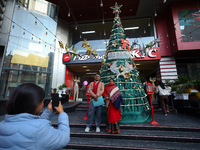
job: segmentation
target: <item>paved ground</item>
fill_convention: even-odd
[[[178,113],[169,113],[168,116],[164,116],[162,112],[155,112],[155,121],[159,123],[159,126],[172,126],[189,127],[200,127],[200,120],[199,118],[186,115]],[[84,111],[73,111],[75,112],[68,113],[70,122],[72,124],[86,124],[86,121],[82,119],[86,116],[86,112],[85,114]],[[152,126],[151,124],[147,122],[148,123],[135,123],[132,125],[145,125]],[[51,121],[55,123],[56,121],[57,123],[57,115],[55,115],[52,119]],[[104,123],[103,121],[102,123]]]
[[[200,127],[200,119],[196,117],[190,116],[183,114],[171,112],[166,116],[163,115],[162,112],[156,112],[154,113],[155,117],[155,121],[159,123],[159,126],[165,126],[188,127]],[[70,124],[86,124],[86,121],[82,119],[86,116],[86,111],[72,111],[74,112],[67,113],[69,117],[69,120]],[[57,123],[58,114],[55,114],[51,120],[52,123]],[[135,123],[131,125],[142,125],[153,126],[149,123],[147,122],[145,123]],[[0,116],[0,121],[2,121],[4,119],[5,115],[1,115],[3,116]],[[103,125],[106,122],[102,122]]]

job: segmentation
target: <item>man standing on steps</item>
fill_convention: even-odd
[[[91,95],[91,99],[89,104],[88,117],[87,121],[86,126],[85,132],[89,132],[92,125],[94,115],[95,111],[95,109],[96,108],[96,121],[95,119],[96,127],[96,132],[100,132],[100,128],[101,118],[102,105],[95,107],[94,108],[94,106],[92,100],[93,99],[97,101],[98,99],[98,97],[102,96],[102,95],[104,91],[104,83],[102,82],[100,82],[100,75],[97,73],[94,78],[95,79],[94,82],[91,82],[89,88],[89,92]]]

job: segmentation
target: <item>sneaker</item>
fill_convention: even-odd
[[[90,128],[88,127],[86,127],[85,132],[87,132],[87,134],[90,130]]]
[[[167,114],[164,115],[167,116]]]
[[[96,127],[96,132],[99,133],[100,132],[100,128],[98,127]]]
[[[169,111],[166,112],[169,113]]]

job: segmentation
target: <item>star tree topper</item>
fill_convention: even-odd
[[[124,5],[118,5],[116,1],[115,4],[115,6],[109,8],[113,9],[113,13],[121,13],[121,12],[120,8]]]

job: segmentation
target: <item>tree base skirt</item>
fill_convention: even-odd
[[[150,109],[149,111],[141,112],[130,112],[122,113],[122,120],[120,120],[120,123],[137,123],[148,122],[152,121],[152,114]],[[105,123],[107,119],[105,111],[103,113],[102,111],[102,115],[101,117],[102,121],[105,121]]]

